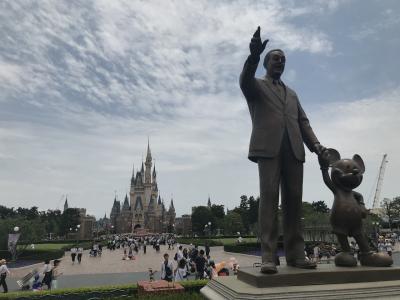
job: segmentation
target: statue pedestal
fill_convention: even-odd
[[[319,265],[316,270],[306,270],[283,266],[277,269],[279,273],[271,275],[263,274],[259,273],[259,268],[244,268],[239,271],[238,276],[220,277],[210,281],[200,292],[208,299],[218,300],[227,299],[325,299],[399,299],[400,291],[400,268],[393,267],[385,268],[355,267],[357,268],[340,268],[333,265]]]

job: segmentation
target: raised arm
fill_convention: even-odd
[[[264,50],[269,40],[261,41],[260,32],[260,27],[258,27],[253,36],[249,45],[250,50],[250,54],[245,63],[242,72],[240,76],[240,86],[243,92],[247,99],[251,98],[252,94],[255,89],[255,75],[258,64],[260,60],[260,55]]]
[[[318,159],[320,166],[322,174],[323,180],[327,187],[334,193],[336,193],[336,189],[329,175],[329,153],[328,151],[324,151],[323,153],[318,156]]]

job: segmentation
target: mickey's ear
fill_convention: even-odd
[[[363,161],[361,157],[357,154],[356,153],[353,157],[353,159],[357,164],[360,168],[361,173],[364,173],[365,171],[365,166]]]
[[[341,159],[340,153],[336,150],[332,148],[329,148],[325,150],[328,152],[328,160],[331,167],[333,163],[334,164],[337,161]]]

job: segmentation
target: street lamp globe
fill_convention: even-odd
[[[81,225],[79,223],[77,226],[78,230],[79,229]]]
[[[210,222],[208,222],[208,224],[210,227],[212,223]]]
[[[14,232],[18,232],[20,228],[17,226],[14,227]]]

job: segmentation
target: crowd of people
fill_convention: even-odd
[[[306,246],[305,251],[306,258],[317,263],[321,263],[326,257],[326,262],[330,263],[330,259],[336,255],[341,249],[337,249],[335,244],[329,244],[321,242],[311,245]],[[378,236],[376,243],[375,245],[373,240],[372,242],[371,248],[376,250],[378,252],[386,253],[391,257],[393,252],[394,247],[398,240],[398,237],[396,233],[388,233],[383,235]],[[350,241],[350,245],[351,251],[354,255],[354,256],[358,258],[360,254],[360,250],[358,244],[354,241]]]
[[[216,263],[211,259],[210,252],[210,248],[207,243],[204,248],[199,250],[197,245],[190,245],[189,248],[185,248],[181,245],[178,246],[178,249],[173,258],[174,262],[170,259],[168,252],[163,255],[164,260],[161,265],[161,279],[168,281],[179,281],[188,280],[190,276],[198,279],[211,279],[220,276],[228,276],[231,269],[235,275],[239,267],[239,266],[235,258],[231,258],[228,264],[224,262]],[[152,276],[151,275],[154,271],[150,269],[150,281]]]

